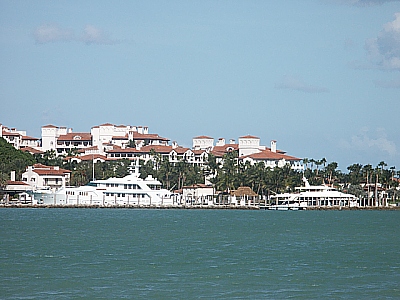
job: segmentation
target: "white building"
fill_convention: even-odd
[[[70,175],[71,171],[60,168],[57,166],[47,166],[40,164],[36,164],[28,167],[26,171],[22,175],[22,181],[30,185],[33,190],[38,189],[50,188],[53,189],[64,187],[69,183],[70,179]]]
[[[266,148],[263,150],[253,153],[239,157],[239,159],[245,163],[248,161],[252,165],[256,164],[261,162],[265,164],[266,167],[272,168],[279,167],[283,167],[286,165],[290,165],[292,169],[301,171],[303,170],[302,159],[292,156],[286,154],[286,152],[279,150],[277,150],[276,145],[276,141],[272,139],[271,144],[271,148]]]
[[[239,137],[238,141],[238,145],[239,153],[238,152],[239,157],[259,152],[266,149],[266,147],[264,146],[260,146],[260,138],[254,136],[248,135],[240,137]]]
[[[210,137],[206,136],[197,136],[199,137],[194,137],[192,140],[193,144],[192,149],[197,150],[211,150],[214,146],[214,139]]]
[[[182,189],[182,196],[185,205],[213,205],[214,191],[213,187],[211,185],[199,184],[193,184],[195,185],[188,186],[184,186]]]
[[[26,131],[18,130],[14,128],[9,128],[0,124],[0,137],[3,137],[6,141],[12,145],[17,149],[21,149],[27,147],[31,147],[37,149],[39,148],[40,144],[40,142],[38,138],[27,136]]]
[[[217,163],[223,164],[223,158],[225,154],[234,151],[238,151],[238,160],[244,162],[249,161],[252,165],[262,161],[266,167],[274,168],[275,167],[282,167],[286,165],[290,165],[292,169],[299,170],[303,170],[302,160],[296,157],[287,155],[285,151],[279,150],[277,148],[277,142],[274,140],[271,141],[270,148],[260,145],[260,138],[255,136],[248,135],[239,137],[237,145],[233,139],[227,145],[224,138],[220,138],[215,146],[211,145],[213,140],[211,137],[201,136],[193,138],[193,149],[202,148],[208,153],[209,152],[215,156]]]
[[[72,132],[72,129],[67,130],[67,127],[59,127],[49,124],[51,125],[48,125],[42,126],[41,130],[42,142],[42,151],[45,152],[51,150],[55,150],[56,152],[58,138],[62,135],[66,135],[68,132]]]
[[[56,147],[57,155],[63,154],[67,154],[69,151],[74,150],[81,150],[88,149],[92,148],[92,137],[90,133],[76,133],[70,132],[64,135],[60,135],[57,139]]]
[[[123,149],[127,147],[130,142],[133,142],[137,148],[139,148],[148,145],[159,145],[168,146],[169,139],[161,137],[157,134],[149,134],[147,126],[135,126],[115,125],[108,123],[106,123],[101,125],[92,127],[91,131],[93,146],[97,146],[99,150],[99,153],[103,154],[110,149],[105,146],[110,144],[117,146]]]
[[[57,155],[65,154],[74,149],[86,154],[96,154],[105,155],[106,152],[117,147],[124,149],[132,142],[139,148],[146,145],[168,145],[169,139],[161,137],[156,134],[148,134],[148,127],[124,125],[115,125],[108,123],[92,127],[90,133],[80,132],[74,133],[71,128],[48,125],[42,127],[42,151],[55,150]]]

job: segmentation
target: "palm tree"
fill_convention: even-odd
[[[365,179],[366,177],[367,193],[367,205],[370,206],[371,206],[370,191],[370,182],[372,181],[372,177],[373,173],[372,165],[368,164],[369,165],[365,165],[362,169],[363,175]]]
[[[328,183],[331,187],[332,186],[332,182],[336,180],[334,179],[337,179],[337,174],[336,170],[338,166],[338,163],[334,162],[330,162],[325,168],[325,170],[328,176]]]
[[[0,190],[2,190],[6,187],[8,178],[7,174],[6,174],[2,172],[0,172]]]
[[[303,165],[305,165],[307,170],[308,166],[309,160],[308,158],[303,158],[302,162],[303,160]]]
[[[166,187],[166,189],[169,189],[170,187],[170,181],[172,173],[172,166],[169,161],[169,159],[168,157],[164,157],[161,162],[160,168],[158,173],[157,178],[164,183],[165,183]]]

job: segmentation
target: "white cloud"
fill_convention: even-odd
[[[396,144],[392,141],[388,139],[387,135],[385,130],[381,128],[377,129],[375,133],[371,132],[368,128],[363,128],[360,133],[351,137],[350,140],[342,140],[340,143],[343,148],[353,151],[366,152],[374,152],[381,153],[394,157],[397,153]]]
[[[56,42],[63,42],[70,41],[74,40],[74,35],[72,31],[68,29],[64,29],[60,27],[56,24],[46,24],[40,26],[36,28],[33,34],[36,42],[41,44],[45,43]]]
[[[109,35],[104,32],[100,29],[92,25],[88,25],[84,28],[84,32],[81,39],[84,42],[88,44],[104,44],[108,45],[117,43],[117,41],[110,38]]]
[[[366,41],[365,45],[365,49],[367,50],[369,60],[377,67],[381,69],[390,70],[400,70],[400,13],[395,13],[395,20],[384,25],[382,30],[379,34],[377,38],[370,39]]]
[[[46,24],[40,26],[35,29],[33,35],[36,42],[42,44],[54,42],[83,42],[89,45],[92,44],[97,44],[110,45],[118,43],[118,41],[110,38],[110,36],[100,29],[92,25],[86,25],[79,37],[75,34],[72,30],[63,28],[56,24]]]
[[[388,2],[399,2],[400,0],[337,0],[333,1],[342,4],[358,6],[368,6],[377,5],[381,5]]]
[[[328,92],[327,88],[309,84],[305,82],[304,81],[304,80],[297,76],[291,76],[285,75],[275,86],[275,88],[282,89],[296,90],[308,93],[321,93]]]

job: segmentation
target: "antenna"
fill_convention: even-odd
[[[94,157],[94,153],[92,153],[92,179],[94,182],[95,178],[95,168]]]

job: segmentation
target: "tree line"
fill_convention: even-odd
[[[396,202],[400,194],[397,189],[399,183],[400,171],[396,171],[394,166],[388,167],[386,163],[381,160],[374,168],[371,164],[363,165],[356,163],[347,167],[347,173],[338,170],[338,162],[329,162],[324,158],[318,160],[306,158],[303,159],[304,171],[300,172],[292,169],[289,165],[279,168],[266,168],[263,162],[252,164],[239,160],[237,151],[228,152],[223,157],[222,161],[218,160],[213,154],[209,154],[204,166],[189,163],[183,160],[176,163],[171,163],[168,158],[152,150],[150,154],[153,159],[140,162],[140,171],[142,179],[150,175],[162,181],[164,187],[170,190],[178,190],[185,186],[205,183],[206,179],[214,185],[216,191],[227,191],[234,190],[241,186],[248,186],[259,195],[268,197],[276,193],[293,192],[295,188],[302,185],[302,176],[306,177],[311,185],[327,184],[360,197],[366,197],[367,192],[360,184],[380,184],[383,189],[387,191],[389,199]],[[9,178],[11,171],[16,171],[17,181],[28,166],[38,162],[50,166],[57,166],[71,171],[70,185],[78,186],[87,184],[94,176],[98,179],[106,179],[112,177],[122,177],[128,174],[131,162],[126,159],[93,163],[92,161],[84,161],[78,162],[65,160],[66,156],[75,156],[76,149],[65,155],[57,156],[55,150],[47,151],[43,154],[32,154],[18,150],[0,137],[0,185],[4,185]]]

